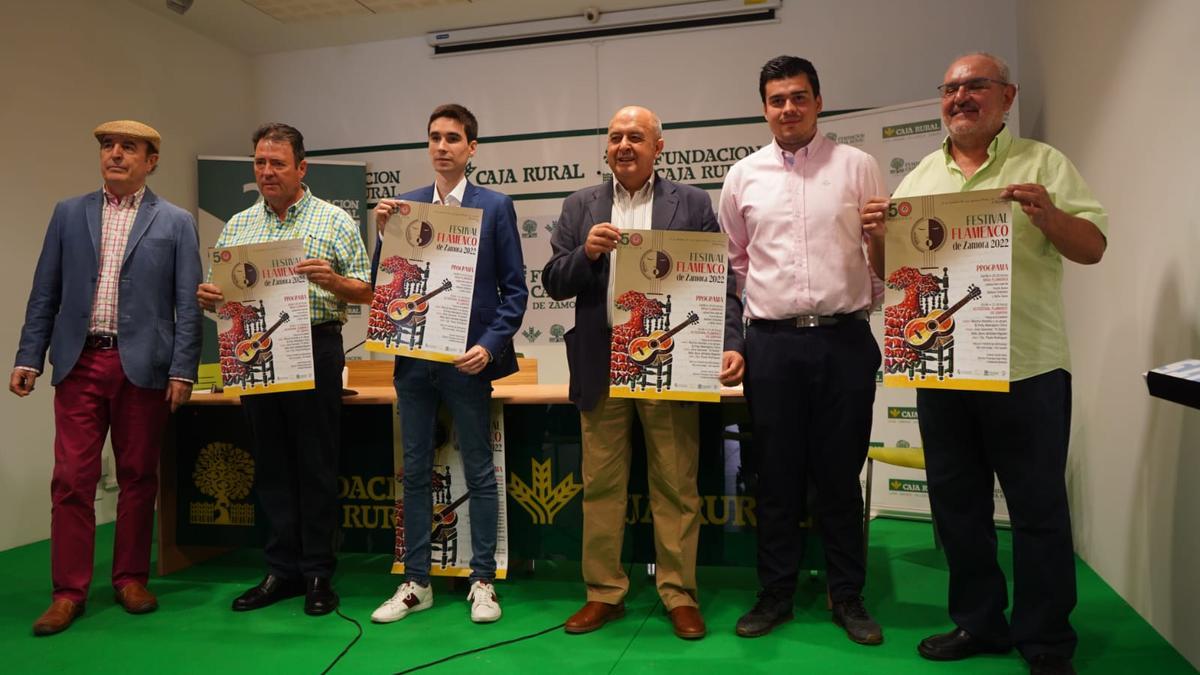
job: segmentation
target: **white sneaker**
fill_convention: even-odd
[[[433,595],[431,586],[423,587],[412,581],[400,585],[394,595],[379,606],[371,615],[371,621],[378,623],[389,623],[405,618],[409,613],[422,611],[431,607],[433,603]]]
[[[471,620],[476,623],[484,623],[495,622],[500,618],[502,613],[494,587],[491,583],[476,580],[472,585],[466,599],[471,603]]]

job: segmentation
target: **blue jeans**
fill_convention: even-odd
[[[438,406],[444,401],[452,415],[469,495],[472,555],[470,580],[492,582],[495,578],[498,510],[497,487],[490,437],[490,417],[491,383],[483,378],[459,373],[452,364],[402,358],[395,381],[403,438],[404,470],[403,481],[404,499],[405,571],[408,580],[428,585],[431,562],[432,503],[431,484]]]

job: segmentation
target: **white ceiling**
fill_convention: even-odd
[[[127,0],[158,15],[247,54],[258,54],[386,40],[423,35],[436,30],[482,26],[540,19],[581,16],[585,8],[594,7],[604,12],[679,4],[696,0],[197,0],[186,14],[180,15],[168,9],[165,0]],[[267,12],[284,18],[273,18]]]

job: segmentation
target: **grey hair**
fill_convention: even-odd
[[[1010,67],[1004,59],[989,52],[977,51],[964,54],[955,59],[956,62],[964,58],[973,57],[981,57],[991,61],[997,68],[999,72],[999,79],[1006,83],[1012,83]]]
[[[656,133],[658,138],[663,138],[663,125],[659,116],[653,111],[640,105],[628,105],[620,108],[614,116],[615,120],[616,115],[625,110],[634,109],[644,110],[651,116],[652,127]]]

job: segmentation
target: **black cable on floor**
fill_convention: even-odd
[[[564,627],[565,622],[546,629],[530,634],[453,654],[445,657],[400,671],[394,675],[403,675],[434,666],[464,656],[470,655],[537,637],[555,631]]]
[[[612,668],[608,671],[610,675],[615,671],[634,642],[640,634],[645,624],[649,619],[662,604],[660,597],[653,607],[646,613],[634,634],[624,648],[613,664]]]
[[[335,609],[336,614],[343,619],[352,623],[357,628],[357,634],[353,639],[322,672],[321,675],[327,675],[336,665],[361,638],[363,635],[363,630],[361,624],[356,620],[342,613],[339,609]]]
[[[565,627],[565,622],[556,625],[534,633],[468,650],[457,653],[397,672],[393,675],[403,675],[441,664],[460,657],[474,654],[541,636]],[[627,579],[631,573],[634,563],[632,557],[626,572]],[[650,616],[649,612],[643,620],[643,625]],[[657,603],[654,609],[658,607]]]

